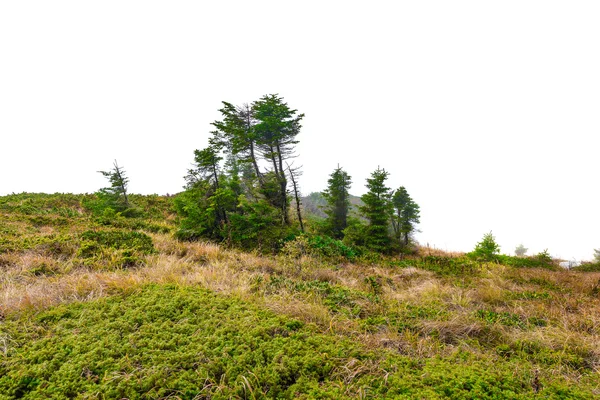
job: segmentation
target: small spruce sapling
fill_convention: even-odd
[[[500,251],[500,247],[497,243],[491,231],[489,233],[485,234],[483,238],[475,247],[475,248],[469,255],[474,258],[485,261],[491,261],[496,260],[498,255]]]
[[[97,171],[108,179],[110,183],[110,187],[100,189],[97,194],[104,203],[105,207],[114,209],[114,210],[119,212],[130,208],[127,189],[129,182],[129,178],[127,177],[123,167],[119,166],[116,160],[114,160],[113,167],[111,171]]]

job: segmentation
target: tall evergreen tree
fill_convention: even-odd
[[[343,231],[348,225],[348,217],[350,205],[349,196],[349,191],[351,184],[351,178],[339,165],[333,172],[328,180],[328,186],[326,190],[321,193],[327,202],[327,208],[324,210],[327,215],[327,226],[330,231],[332,236],[339,239],[343,237]]]
[[[122,211],[130,207],[127,190],[129,180],[123,168],[118,165],[117,160],[114,160],[113,167],[111,171],[97,171],[108,179],[111,185],[110,187],[100,189],[98,195],[105,201],[106,205],[117,211]]]
[[[404,245],[408,245],[410,236],[416,229],[415,225],[419,223],[420,213],[420,208],[412,199],[404,187],[401,187],[395,191],[392,200],[393,213],[391,219],[395,235],[398,241]]]
[[[383,253],[389,252],[390,238],[388,232],[389,220],[391,204],[390,202],[391,194],[390,189],[384,185],[389,173],[382,169],[378,168],[367,180],[367,184],[368,192],[360,197],[364,204],[359,209],[363,215],[369,222],[365,239],[367,247],[375,251]]]

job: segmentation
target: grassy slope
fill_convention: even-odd
[[[420,256],[401,261],[338,263],[305,256],[269,258],[227,250],[213,244],[176,242],[168,232],[175,218],[169,212],[169,198],[139,196],[133,200],[149,212],[142,219],[92,218],[81,205],[84,196],[60,195],[14,195],[0,198],[0,313],[0,398],[118,398],[163,398],[169,396],[227,398],[295,397],[318,398],[590,398],[600,395],[599,274],[516,268],[495,264],[469,264],[458,258]],[[111,246],[111,241],[93,242],[88,231],[119,233],[114,237],[137,240],[128,233],[134,230],[151,236],[155,251]]]

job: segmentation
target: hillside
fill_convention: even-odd
[[[260,256],[205,242],[184,242],[173,239],[177,218],[172,209],[172,198],[157,196],[130,196],[139,211],[127,218],[118,214],[93,214],[94,195],[46,194],[17,194],[0,198],[0,399],[80,398],[85,399],[141,398],[222,399],[278,398],[513,399],[561,398],[588,399],[600,397],[600,272],[566,271],[532,258],[505,258],[505,263],[475,261],[460,254],[448,254],[424,248],[405,258],[325,256],[312,251],[300,240],[289,242],[279,256]]]

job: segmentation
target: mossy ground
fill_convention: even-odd
[[[433,254],[426,248],[413,257],[346,262],[303,255],[266,257],[225,249],[213,244],[178,242],[171,234],[175,219],[170,210],[170,199],[157,196],[133,196],[141,213],[132,219],[116,215],[93,215],[84,207],[90,196],[22,194],[0,197],[0,398],[501,398],[592,398],[600,396],[600,331],[599,299],[600,273],[555,270],[524,265],[475,262],[459,255]]]

